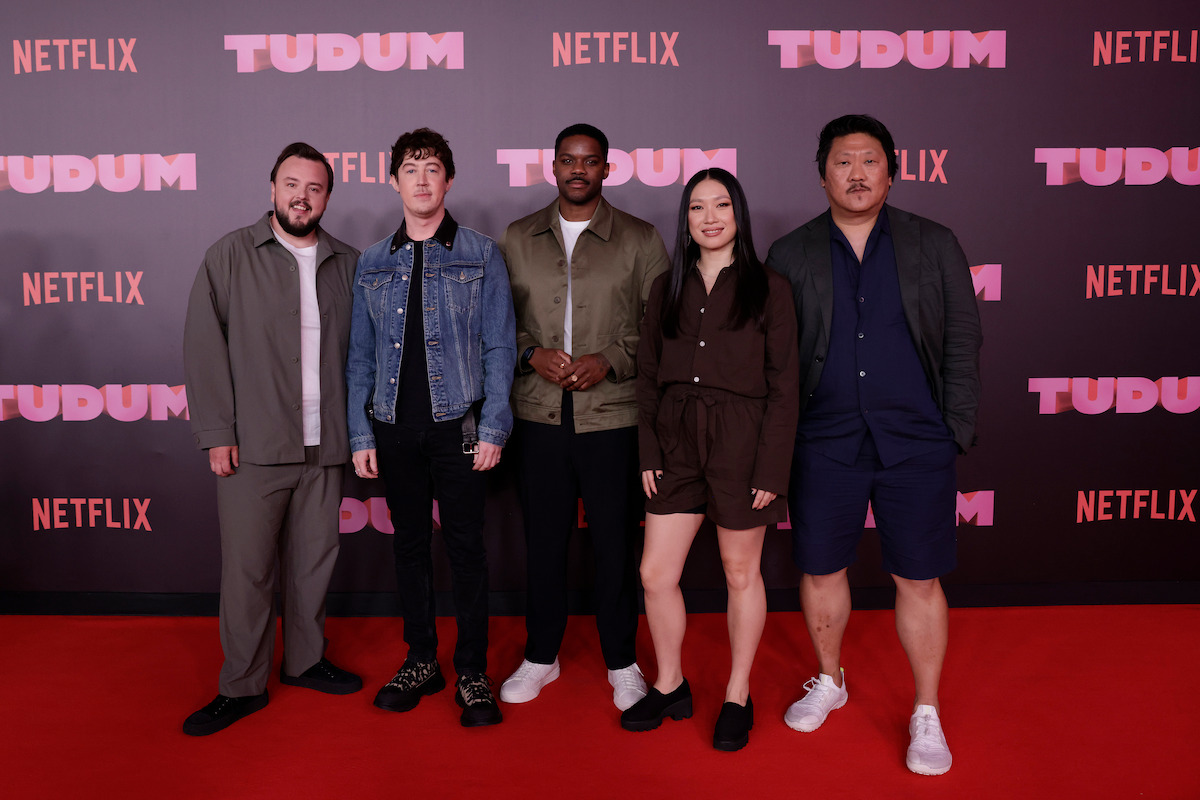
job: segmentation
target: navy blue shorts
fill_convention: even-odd
[[[882,564],[888,573],[912,580],[926,580],[946,574],[956,567],[956,445],[950,440],[887,469],[882,465],[869,434],[853,467],[831,459],[809,447],[798,446],[793,461],[789,499],[793,532],[793,560],[804,573],[814,575],[832,574],[852,564],[864,529],[869,500],[882,545]]]

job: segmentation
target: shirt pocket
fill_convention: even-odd
[[[392,286],[397,273],[390,271],[363,272],[358,279],[358,289],[365,301],[372,320],[378,324],[386,318],[392,304],[393,291]],[[402,305],[406,298],[402,296],[399,299]],[[402,282],[396,282],[398,286]]]
[[[445,266],[442,271],[442,283],[445,306],[458,314],[466,313],[478,306],[481,300],[484,271],[483,266]]]

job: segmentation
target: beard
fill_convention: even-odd
[[[321,215],[312,216],[306,224],[300,225],[293,224],[290,220],[289,215],[289,208],[276,203],[275,212],[275,217],[281,229],[290,235],[299,238],[304,238],[311,234],[317,227],[321,218]]]

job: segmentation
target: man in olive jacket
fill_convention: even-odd
[[[184,337],[184,361],[191,425],[197,446],[206,452],[217,483],[222,562],[219,633],[225,656],[217,698],[184,721],[183,732],[199,736],[216,732],[267,705],[267,684],[275,636],[275,564],[278,557],[284,627],[281,682],[337,695],[360,690],[362,680],[325,660],[325,597],[337,555],[343,467],[349,458],[344,374],[357,251],[332,237],[318,226],[332,188],[333,171],[321,153],[305,143],[295,143],[282,150],[271,173],[272,210],[251,226],[230,233],[208,249],[190,295]]]
[[[558,654],[567,621],[567,552],[579,496],[583,497],[596,563],[595,597],[599,635],[615,705],[623,711],[647,693],[635,652],[637,609],[633,538],[636,531],[637,415],[634,382],[640,322],[653,279],[670,265],[662,239],[651,224],[611,207],[600,194],[609,169],[607,137],[595,127],[581,124],[568,127],[557,136],[553,171],[560,195],[547,207],[511,224],[500,242],[508,266],[516,317],[518,372],[511,391],[517,426],[514,430],[527,544],[527,643],[523,662],[501,688],[501,701],[516,703],[530,701],[559,674]]]

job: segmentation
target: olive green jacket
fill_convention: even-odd
[[[579,236],[572,256],[573,356],[595,353],[604,354],[612,366],[606,380],[573,396],[575,431],[586,432],[636,426],[638,413],[634,385],[640,323],[654,278],[670,267],[664,242],[653,225],[612,207],[603,197],[586,230]],[[558,211],[558,197],[550,205],[509,225],[499,244],[508,266],[516,317],[516,348],[519,356],[529,347],[563,348],[567,284],[566,259]],[[561,424],[562,389],[526,367],[518,370],[512,389],[513,410],[518,419],[556,425]]]

